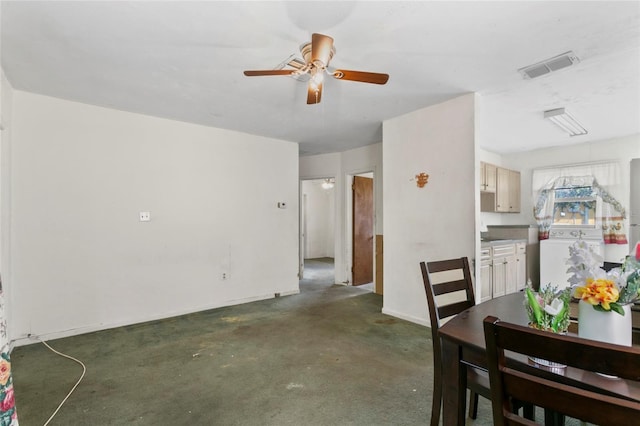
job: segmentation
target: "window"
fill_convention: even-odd
[[[554,199],[553,221],[552,226],[589,227],[594,228],[596,224],[596,196],[592,186],[582,186],[581,187],[559,188],[554,189],[555,201]]]

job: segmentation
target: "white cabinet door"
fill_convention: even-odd
[[[505,273],[506,279],[506,290],[505,288],[506,294],[513,293],[517,291],[517,283],[516,279],[517,271],[517,260],[515,255],[506,257],[506,266],[505,264],[506,269]]]
[[[509,213],[519,213],[521,206],[521,191],[520,187],[521,183],[520,178],[520,172],[511,170],[509,170],[508,196],[509,202]]]
[[[526,285],[527,279],[527,275],[526,254],[516,254],[516,291],[524,289]]]
[[[492,262],[493,290],[493,295],[492,293],[493,298],[502,296],[506,294],[507,266],[506,258],[502,257],[503,258],[494,259]]]
[[[480,302],[483,302],[492,298],[492,284],[493,280],[492,273],[492,265],[490,260],[488,261],[482,261],[480,269],[481,290],[480,297]]]
[[[509,170],[499,167],[497,169],[496,198],[495,212],[509,212]]]

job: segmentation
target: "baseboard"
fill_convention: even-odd
[[[151,316],[130,321],[121,321],[104,324],[97,324],[48,333],[40,334],[35,333],[31,336],[24,336],[14,339],[9,342],[9,354],[15,347],[38,343],[40,340],[45,341],[52,340],[105,330],[126,326],[166,319],[224,307],[232,306],[275,298],[277,293],[270,293],[272,294],[256,296],[228,301],[220,304],[206,305],[193,309],[181,311],[177,311],[165,314]],[[299,289],[279,293],[279,297],[294,295],[300,293]]]
[[[430,320],[409,315],[382,307],[382,313],[388,315],[408,321],[414,323],[425,326],[430,328]]]

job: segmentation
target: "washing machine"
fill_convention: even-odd
[[[584,240],[595,253],[603,257],[604,255],[604,244],[601,231],[594,228],[562,228],[550,230],[548,239],[540,241],[540,286],[545,286],[550,283],[559,289],[564,289],[570,285],[568,281],[572,274],[566,272],[569,267],[567,263],[569,256],[569,247],[580,239]]]

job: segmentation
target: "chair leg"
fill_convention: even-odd
[[[529,420],[535,421],[535,408],[533,404],[522,402],[513,398],[511,401],[512,410],[513,414],[518,414],[521,407],[523,411],[523,417]]]
[[[439,426],[441,408],[442,398],[442,387],[441,378],[436,369],[434,372],[434,378],[433,395],[432,404],[431,419],[430,426]]]
[[[470,392],[469,403],[469,417],[472,419],[477,419],[478,403],[479,398],[477,393],[471,390]]]

